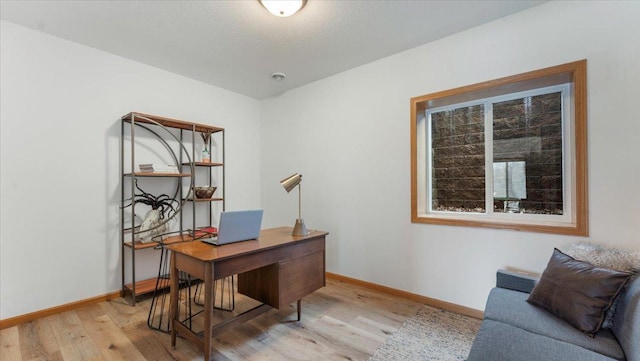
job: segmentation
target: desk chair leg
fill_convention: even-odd
[[[171,331],[172,319],[170,316],[170,302],[171,270],[170,265],[171,255],[170,251],[163,246],[160,246],[160,261],[155,288],[152,297],[148,315],[147,324],[149,328],[167,333]],[[176,274],[177,289],[178,296],[182,292],[186,292],[186,299],[188,300],[191,293],[191,277],[187,274],[178,270]],[[176,305],[175,311],[179,318],[181,314],[181,305],[179,301]],[[186,308],[187,315],[192,315],[191,303],[186,304]],[[191,318],[189,318],[189,327],[191,327]],[[179,288],[186,288],[184,291]]]
[[[172,320],[169,316],[170,302],[170,298],[168,294],[170,283],[170,254],[168,250],[161,246],[160,251],[160,261],[156,283],[152,297],[151,304],[148,315],[147,324],[149,328],[165,332],[169,332],[171,328],[171,324]],[[179,313],[178,308],[175,312]]]
[[[228,277],[214,281],[213,296],[213,305],[214,309],[226,311],[233,311],[235,308],[235,276],[228,276]],[[198,283],[196,286],[193,298],[193,302],[197,305],[204,306],[202,299],[202,284]],[[224,297],[225,299],[225,291],[228,295],[228,300],[227,302],[228,306],[225,306]],[[217,288],[220,288],[220,296],[218,297]],[[219,306],[218,303],[218,298],[219,300]]]
[[[178,318],[179,313],[178,308],[179,303],[178,296],[179,292],[178,287],[179,283],[178,279],[177,270],[174,269],[175,258],[172,255],[170,263],[170,310],[169,314],[171,339],[171,345],[173,350],[177,349],[176,348],[176,340],[177,332],[173,325]]]
[[[297,321],[300,321],[301,319],[301,300],[300,298],[297,302]]]

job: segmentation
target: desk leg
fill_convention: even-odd
[[[203,343],[204,361],[211,361],[211,349],[212,327],[211,323],[213,316],[213,307],[214,303],[213,296],[214,287],[213,264],[210,262],[205,263],[204,291],[205,295],[204,308],[204,336]]]
[[[301,319],[301,300],[300,298],[297,302],[297,321],[300,321]]]
[[[171,252],[170,269],[170,317],[171,323],[170,322],[171,333],[171,345],[173,349],[175,349],[176,343],[176,336],[177,332],[176,330],[175,323],[179,322],[178,307],[178,297],[179,293],[178,276],[178,271],[175,266],[176,261],[175,258],[176,257],[174,252]]]

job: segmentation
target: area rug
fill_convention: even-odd
[[[466,360],[474,338],[480,326],[481,320],[476,319],[427,306],[425,306],[413,316],[404,322],[402,326],[387,339],[373,354],[369,361],[409,361],[414,360],[451,361]]]

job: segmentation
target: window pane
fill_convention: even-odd
[[[540,95],[493,103],[494,211],[539,214],[563,215],[562,128],[562,92]]]
[[[431,136],[432,168],[431,180],[432,210],[440,211],[485,213],[485,155],[484,132],[484,104],[431,113]]]

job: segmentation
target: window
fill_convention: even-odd
[[[587,236],[586,129],[586,60],[576,62],[411,99],[412,189],[412,222],[470,226],[479,226]]]

